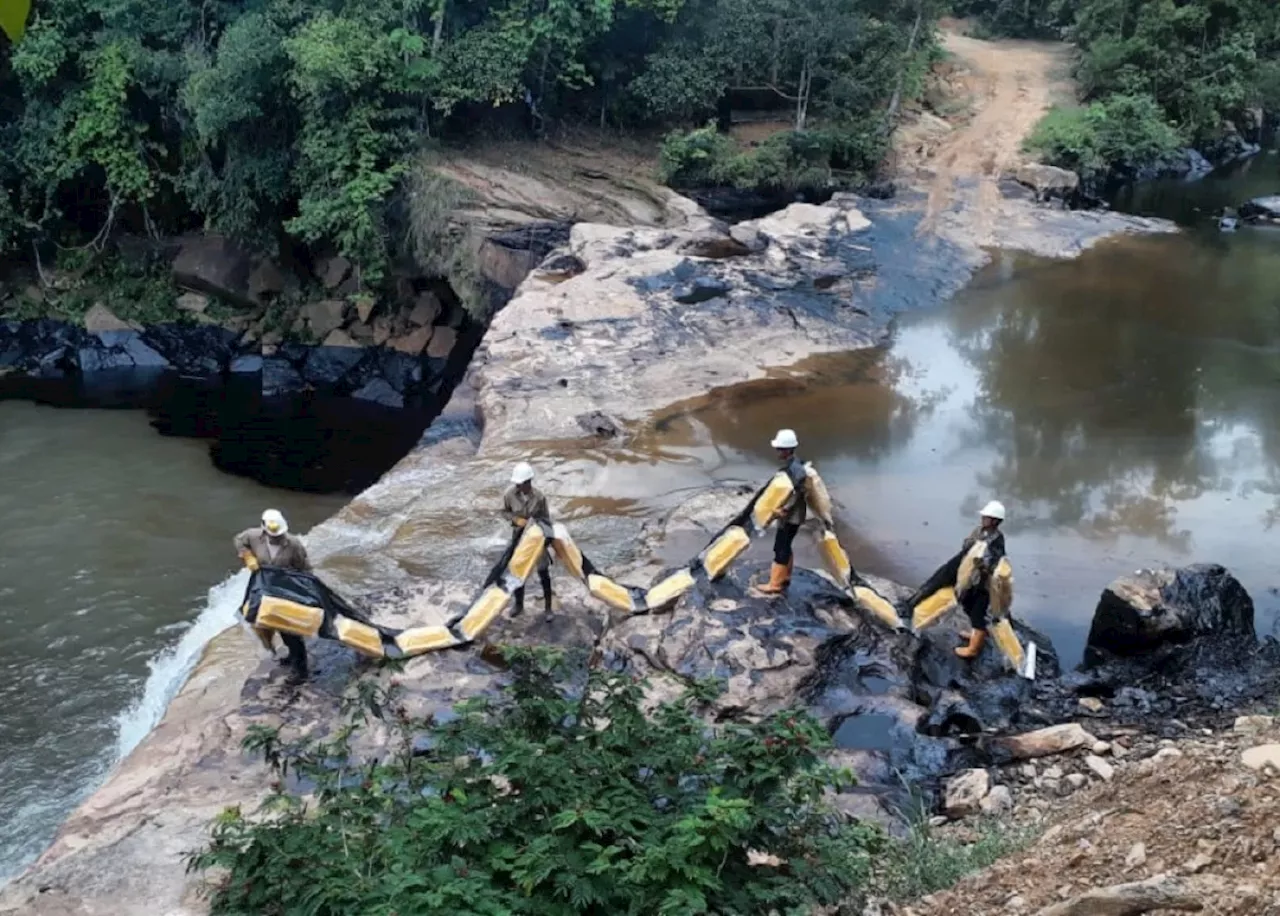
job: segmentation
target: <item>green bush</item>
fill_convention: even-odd
[[[1159,162],[1180,147],[1183,141],[1176,129],[1164,120],[1162,111],[1151,97],[1143,95],[1116,95],[1082,108],[1052,108],[1035,127],[1024,146],[1047,163],[1076,171],[1087,179],[1113,171],[1136,171]]]
[[[214,914],[392,915],[569,914],[799,914],[855,896],[869,876],[870,856],[883,846],[877,830],[838,819],[823,802],[824,789],[850,778],[823,765],[817,753],[828,745],[825,730],[803,714],[775,716],[759,724],[710,728],[698,712],[713,693],[701,686],[646,713],[644,684],[626,675],[566,667],[564,657],[544,650],[508,650],[513,683],[500,699],[467,701],[449,723],[414,720],[381,689],[367,689],[368,708],[387,721],[395,736],[384,759],[355,762],[350,743],[360,725],[358,715],[329,742],[284,746],[274,731],[257,728],[246,742],[279,771],[315,785],[312,809],[278,783],[262,817],[251,819],[232,809],[217,821],[210,846],[189,859],[192,869],[226,868],[226,876],[212,901]]]
[[[868,124],[830,126],[811,130],[781,132],[750,148],[742,148],[730,137],[709,126],[685,133],[676,131],[665,138],[660,153],[660,176],[664,182],[674,187],[733,187],[743,189],[786,190],[832,186],[836,169],[848,173],[845,180],[852,183],[862,179],[875,168],[885,152],[884,134]]]

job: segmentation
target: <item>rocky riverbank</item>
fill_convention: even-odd
[[[578,223],[567,246],[544,261],[495,320],[475,355],[471,374],[418,448],[307,540],[322,573],[389,623],[438,620],[466,603],[500,547],[485,506],[496,505],[511,461],[532,456],[542,485],[591,557],[624,581],[644,582],[671,559],[695,550],[740,492],[714,491],[697,471],[655,461],[641,434],[670,405],[763,377],[814,354],[864,346],[883,339],[890,317],[901,309],[941,303],[985,257],[960,231],[917,241],[922,200],[907,195],[885,204],[838,196],[829,206],[796,205],[772,217],[728,229],[690,207],[684,228],[625,228]],[[580,590],[570,590],[553,619],[503,623],[493,639],[594,645],[618,664],[664,676],[717,672],[731,683],[722,715],[740,715],[799,700],[834,724],[867,714],[913,741],[884,748],[849,748],[849,761],[880,791],[843,798],[850,811],[884,811],[900,746],[924,777],[976,764],[975,749],[961,737],[981,716],[965,708],[946,631],[914,649],[867,624],[820,578],[803,573],[792,600],[778,607],[752,598],[745,585],[759,565],[747,560],[728,580],[669,616],[610,622]],[[0,895],[0,912],[56,914],[202,913],[196,880],[183,874],[180,852],[200,845],[211,816],[225,805],[250,805],[266,791],[266,771],[236,750],[248,726],[259,721],[311,732],[334,723],[339,694],[362,667],[331,646],[319,651],[317,681],[298,695],[284,693],[275,674],[237,630],[219,638],[160,726],[65,825],[48,854]],[[1114,232],[1156,230],[1158,224],[1099,215],[1083,220],[1010,201],[1009,241],[1045,253],[1070,252]],[[502,673],[475,651],[418,658],[400,676],[423,709],[439,708],[500,683]],[[990,658],[991,709],[1003,707],[1011,725],[1026,688]],[[937,664],[907,664],[917,650]]]

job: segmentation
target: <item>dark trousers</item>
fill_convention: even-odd
[[[787,565],[793,560],[793,543],[800,529],[800,525],[792,524],[780,524],[776,534],[774,544],[774,562],[780,565]]]
[[[990,595],[987,582],[983,580],[981,584],[970,586],[960,600],[961,607],[967,615],[973,628],[985,630],[989,626],[988,613],[990,605]]]
[[[549,614],[551,610],[552,598],[552,589],[550,569],[538,569],[538,575],[542,588],[545,612]],[[525,588],[523,585],[513,592],[514,608],[514,614],[523,613]]]
[[[297,635],[280,632],[279,634],[284,645],[288,651],[287,662],[292,673],[300,677],[306,677],[308,672],[307,653],[304,639]]]

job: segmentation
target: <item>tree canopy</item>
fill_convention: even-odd
[[[628,129],[696,128],[707,123],[735,88],[764,92],[787,110],[798,130],[824,125],[861,135],[877,133],[894,91],[918,78],[932,38],[933,16],[930,0],[406,0],[179,0],[159,5],[141,0],[37,0],[23,38],[0,51],[0,180],[7,193],[0,203],[0,244],[29,253],[32,243],[98,244],[113,231],[170,233],[208,227],[265,249],[292,242],[335,249],[359,264],[365,285],[375,286],[402,244],[391,206],[423,145],[464,139],[479,129],[540,132],[551,122],[577,121]]]

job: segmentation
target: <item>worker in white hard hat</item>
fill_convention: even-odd
[[[516,465],[511,476],[511,487],[504,493],[502,515],[511,523],[513,541],[519,537],[531,519],[550,525],[551,521],[547,500],[544,495],[533,486],[534,470],[528,463],[523,462]],[[545,613],[551,615],[553,600],[549,551],[544,550],[537,567],[538,575],[543,591]],[[513,594],[514,603],[513,616],[518,616],[523,612],[524,590],[523,584]]]
[[[989,583],[993,571],[1006,554],[1004,534],[999,530],[1006,516],[1005,506],[1000,501],[990,501],[981,509],[979,526],[964,540],[961,551],[966,553],[978,542],[986,543],[986,551],[975,560],[971,581],[960,591],[960,603],[970,620],[971,628],[961,635],[968,643],[954,651],[962,658],[973,659],[980,653],[986,639],[990,601]]]
[[[252,570],[265,566],[311,572],[311,566],[305,548],[300,539],[290,534],[286,519],[278,510],[268,509],[263,513],[260,527],[247,529],[235,537],[234,546],[243,563]],[[295,685],[304,682],[308,675],[307,653],[304,640],[300,636],[279,632],[280,637],[288,651],[288,656],[281,661],[290,667],[289,683]],[[264,644],[274,651],[269,632],[264,630]]]
[[[781,469],[789,474],[794,485],[793,493],[774,515],[778,526],[774,544],[774,555],[769,582],[759,587],[760,592],[769,595],[784,593],[790,583],[794,566],[793,543],[807,516],[804,482],[807,472],[804,463],[795,455],[799,444],[797,434],[792,429],[783,429],[778,431],[771,443],[776,452]]]

